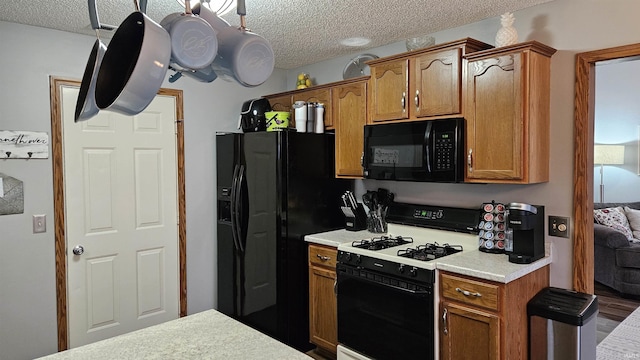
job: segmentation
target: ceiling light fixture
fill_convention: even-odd
[[[370,43],[371,41],[370,39],[362,37],[350,37],[352,38],[347,38],[340,41],[341,44],[347,46],[353,47],[357,47],[364,46]]]
[[[237,4],[236,0],[194,0],[190,1],[191,8],[196,4],[202,2],[204,6],[205,6],[216,13],[219,16],[226,14],[235,8]],[[178,0],[176,1],[181,4],[182,8],[186,5],[184,0]]]

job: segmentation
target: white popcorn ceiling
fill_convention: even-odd
[[[246,0],[247,15],[246,20],[248,28],[270,41],[274,50],[277,68],[290,69],[344,55],[364,53],[369,49],[403,40],[409,37],[428,34],[474,22],[550,1],[546,0],[346,0]],[[3,0],[0,9],[0,20],[38,26],[82,34],[96,35],[90,26],[86,0]],[[118,26],[134,9],[134,0],[96,0],[101,23]],[[159,23],[166,15],[185,10],[174,0],[148,0],[147,14]],[[370,44],[357,48],[341,45],[340,40],[351,37],[366,37],[372,40]],[[235,10],[223,17],[234,26],[240,25]],[[110,38],[114,33],[102,30],[99,35],[104,39]],[[496,21],[496,32],[500,22]]]

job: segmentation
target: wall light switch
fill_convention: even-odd
[[[33,215],[33,233],[42,233],[46,232],[46,215]]]
[[[550,236],[555,236],[560,237],[569,238],[569,218],[567,217],[553,216],[549,216],[548,223],[548,228],[549,226],[548,232]]]

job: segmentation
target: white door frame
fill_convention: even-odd
[[[59,78],[51,76],[50,80],[51,134],[53,173],[55,242],[56,281],[58,337],[58,352],[68,349],[68,331],[67,312],[68,308],[67,295],[66,241],[65,234],[65,208],[62,127],[62,116],[61,99],[63,86],[71,86],[80,87],[80,81]],[[176,107],[176,141],[178,193],[178,209],[179,221],[178,225],[179,277],[180,281],[179,288],[179,313],[180,317],[187,315],[186,262],[186,217],[185,194],[184,153],[183,96],[182,90],[162,88],[158,93],[160,95],[171,96],[175,97]]]

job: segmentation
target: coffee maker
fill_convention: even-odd
[[[519,203],[511,203],[508,207],[508,226],[511,231],[512,250],[509,256],[509,262],[521,264],[526,264],[531,263],[541,258],[545,255],[544,233],[544,206]]]

